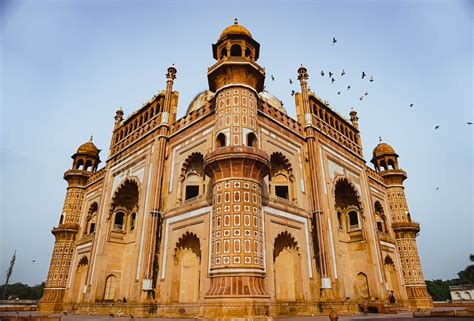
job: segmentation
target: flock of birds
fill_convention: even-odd
[[[332,84],[336,82],[335,74],[331,71],[327,71],[327,73]],[[360,101],[363,101],[365,97],[369,95],[369,91],[365,91],[359,98]],[[369,76],[367,74],[364,70],[361,73],[361,78],[362,80]],[[338,41],[334,36],[331,41],[332,45],[337,45]],[[346,73],[345,69],[341,69],[343,70],[340,73],[340,77],[342,77],[347,74]],[[324,70],[321,70],[320,74],[323,78],[326,74]],[[372,75],[368,80],[370,83],[374,82],[374,79]],[[291,90],[291,96],[294,96],[296,92],[295,90]],[[410,103],[408,107],[412,108],[415,106],[414,103]],[[271,74],[271,80],[275,82],[275,76]],[[346,91],[349,91],[351,88],[350,84],[346,87]],[[440,127],[440,125],[436,125],[433,129],[438,130]],[[289,80],[289,84],[293,84],[293,82],[291,78]],[[337,90],[337,95],[341,95],[341,90],[339,90],[338,92]],[[467,122],[467,125],[471,125],[474,123],[472,122]]]
[[[324,70],[321,70],[320,74],[322,78],[323,77],[327,74],[332,84],[336,83],[336,78],[335,74],[331,71],[327,71],[327,73]],[[365,97],[369,95],[369,91],[365,91],[359,98],[360,101],[363,101]],[[361,79],[363,80],[368,76],[366,72],[362,70],[361,75]],[[337,44],[338,40],[334,37],[333,37],[331,42],[333,46]],[[340,77],[344,77],[347,74],[344,68],[340,73]],[[375,77],[371,76],[368,80],[370,83],[374,82],[374,78]],[[434,130],[439,130],[441,126],[437,124],[434,128]],[[348,85],[347,84],[346,91],[346,92],[350,90],[352,86]],[[415,104],[410,102],[409,107],[410,108],[414,108]],[[271,74],[271,80],[275,82],[275,76]],[[291,96],[295,96],[295,90],[291,90]],[[289,81],[290,85],[293,84],[293,80],[290,77]],[[470,121],[466,124],[470,126],[474,123]],[[337,95],[341,95],[341,90],[339,90],[338,92],[337,90]],[[437,192],[439,189],[439,187],[436,187]]]

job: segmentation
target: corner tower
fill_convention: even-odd
[[[420,230],[419,223],[412,221],[405,196],[403,183],[407,176],[405,171],[399,168],[398,161],[398,156],[392,147],[381,140],[375,148],[373,152],[373,157],[371,161],[374,165],[377,172],[382,176],[387,187],[387,192],[391,215],[392,227],[395,233],[397,246],[400,257],[404,280],[407,290],[409,305],[414,308],[423,308],[432,307],[432,300],[427,291],[417,247],[416,242],[416,237]]]
[[[266,274],[264,244],[262,208],[262,179],[268,174],[270,167],[269,155],[262,151],[257,120],[258,93],[262,91],[265,77],[264,69],[256,63],[259,53],[259,45],[252,37],[249,31],[236,21],[223,31],[213,49],[213,56],[218,62],[208,69],[208,78],[210,90],[215,92],[216,120],[214,131],[214,142],[212,150],[205,155],[204,162],[205,171],[211,178],[213,186],[213,207],[211,219],[211,231],[210,266],[211,284],[207,294],[207,298],[268,298],[264,285],[264,279]]]
[[[100,160],[99,156],[100,150],[93,144],[92,139],[81,145],[72,157],[73,161],[72,168],[68,170],[64,173],[64,178],[68,183],[68,185],[63,207],[58,226],[52,229],[52,233],[55,237],[55,242],[52,256],[43,296],[39,303],[38,310],[47,312],[50,311],[61,311],[63,300],[68,278],[70,273],[71,263],[75,246],[76,236],[79,230],[80,219],[86,184],[91,174],[96,172]]]

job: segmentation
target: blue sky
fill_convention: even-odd
[[[180,92],[178,116],[182,116],[191,100],[198,92],[207,88],[207,67],[213,64],[211,44],[215,43],[221,31],[237,17],[261,45],[259,62],[267,71],[267,89],[283,101],[290,115],[296,115],[291,89],[299,90],[295,80],[291,86],[288,78],[296,80],[297,68],[302,63],[308,68],[310,88],[345,116],[352,106],[358,111],[364,155],[368,162],[380,135],[398,151],[400,166],[407,171],[406,190],[411,216],[422,225],[418,245],[426,278],[452,278],[469,263],[468,257],[473,251],[473,127],[465,123],[474,120],[472,103],[473,47],[473,8],[470,1],[250,1],[232,2],[134,1],[0,1],[1,54],[0,229],[0,283],[3,280],[10,256],[17,249],[17,260],[12,280],[34,284],[46,279],[54,239],[49,230],[58,223],[67,184],[61,176],[72,164],[71,156],[79,145],[93,135],[105,161],[113,127],[113,117],[118,106],[128,115],[165,87],[166,67],[175,62],[178,72],[174,88]],[[334,71],[338,76],[334,84],[319,75],[321,70]],[[362,70],[375,79],[373,83],[359,79]],[[329,44],[333,36],[339,40],[335,46]],[[366,90],[369,94],[362,101],[358,99]],[[342,78],[338,75],[343,68],[347,74]]]

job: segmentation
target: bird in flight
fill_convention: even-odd
[[[33,263],[36,261],[33,259],[32,262]]]
[[[329,71],[329,78],[332,78],[333,74],[333,73]]]
[[[291,96],[294,96],[295,92],[295,90],[292,90],[291,92]]]
[[[339,91],[336,93],[339,95],[342,93]]]
[[[276,80],[275,79],[275,78],[272,74],[271,77],[272,81]]]
[[[440,127],[438,124],[436,127],[435,125],[435,130],[439,129]]]
[[[363,80],[366,76],[365,72],[363,70],[362,74],[362,78]]]
[[[472,125],[474,123],[470,122],[467,122],[468,125]]]
[[[350,86],[351,85],[347,86],[347,90],[348,90],[352,87]]]
[[[412,103],[408,106],[413,107],[415,105]]]
[[[321,74],[320,72],[321,76],[325,77],[324,76],[324,74],[325,74],[323,70],[321,70]]]
[[[371,82],[375,81],[374,80],[372,76],[371,76],[369,80]]]
[[[436,190],[439,190],[439,187],[436,187]]]
[[[331,78],[331,82],[334,83],[335,79],[336,78]]]
[[[362,96],[358,99],[362,101],[364,97]]]
[[[346,74],[344,68],[341,73],[341,76],[344,76]]]
[[[337,42],[336,38],[334,36],[332,40],[332,45],[336,44]]]
[[[368,94],[368,92],[364,92],[366,93],[363,95],[367,96]]]
[[[290,85],[291,84],[293,83],[293,82],[291,78],[289,80]]]

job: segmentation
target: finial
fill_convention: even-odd
[[[168,66],[166,77],[168,81],[173,81],[176,77],[176,73],[177,71],[175,66],[174,63],[169,67]]]
[[[381,143],[382,142],[382,138],[379,134],[379,142]]]
[[[307,70],[302,63],[298,69],[298,80],[301,82],[306,81],[309,77],[307,73]]]
[[[90,142],[94,141],[93,140],[93,134],[91,134],[90,138]]]
[[[234,18],[234,25],[237,25],[238,23],[238,19],[236,18]]]

